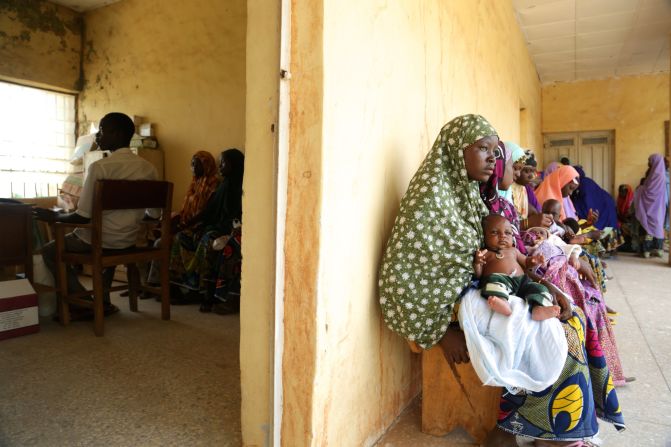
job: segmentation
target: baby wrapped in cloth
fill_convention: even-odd
[[[553,384],[558,378],[564,364],[567,348],[564,332],[558,319],[549,317],[556,314],[551,313],[539,320],[537,315],[532,319],[528,303],[520,297],[512,295],[508,296],[505,312],[481,297],[479,289],[470,289],[462,299],[458,314],[461,327],[464,332],[472,364],[481,381],[486,385],[506,387],[511,393],[517,394],[522,391],[539,392]],[[503,235],[498,240],[496,235],[502,231],[495,224],[491,224],[493,238],[506,245]],[[482,268],[478,265],[477,254],[475,265],[476,276],[481,276]],[[493,272],[502,267],[496,265],[496,259],[491,258]],[[505,248],[506,255],[517,251],[513,248]],[[502,250],[497,255],[498,259],[504,259]],[[488,258],[490,254],[483,254],[482,260]],[[494,246],[486,244],[487,248],[494,250]],[[487,261],[487,269],[491,262]],[[511,264],[518,265],[516,261]]]

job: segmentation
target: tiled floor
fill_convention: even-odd
[[[76,322],[65,328],[49,319],[42,319],[40,333],[0,342],[0,447],[53,446],[241,446],[240,422],[239,315],[226,316],[200,313],[196,305],[172,306],[172,321],[160,320],[160,304],[152,300],[139,301],[140,313],[129,313],[127,300],[113,294],[113,301],[122,311],[105,319],[105,337],[94,337],[91,322]]]
[[[643,259],[621,253],[617,258],[608,261],[608,270],[615,278],[608,283],[607,302],[620,313],[615,328],[618,346],[626,376],[636,376],[637,381],[617,390],[627,426],[627,431],[618,434],[608,423],[600,422],[599,442],[604,446],[625,447],[671,446],[671,270],[666,259]],[[378,443],[378,447],[442,447],[476,445],[464,431],[458,431],[444,437],[433,437],[420,432],[420,402],[414,402],[401,416],[398,421]],[[529,445],[524,440],[520,439],[520,445]]]
[[[239,317],[199,313],[196,306],[173,306],[173,320],[160,321],[159,303],[141,300],[139,314],[129,313],[126,300],[115,296],[114,301],[123,310],[106,320],[106,332],[103,338],[94,337],[90,322],[78,322],[64,328],[49,320],[43,320],[41,333],[0,342],[0,447],[47,446],[240,446]],[[628,429],[619,435],[609,424],[601,423],[600,438],[604,446],[671,446],[671,267],[658,258],[645,260],[622,254],[608,263],[614,278],[609,284],[608,303],[621,312],[615,329],[626,375],[639,378],[636,382],[618,390]],[[414,402],[377,445],[386,447],[425,446],[429,447],[474,445],[466,433],[459,431],[440,438],[420,433],[419,402]]]

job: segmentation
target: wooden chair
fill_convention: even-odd
[[[104,332],[103,285],[102,274],[103,268],[126,264],[128,275],[128,286],[111,287],[110,291],[129,289],[129,306],[131,311],[137,312],[137,297],[139,290],[147,290],[161,295],[161,315],[163,320],[170,320],[169,267],[171,240],[170,221],[173,185],[169,182],[156,181],[101,180],[96,183],[95,188],[91,222],[87,224],[74,224],[58,222],[54,225],[58,268],[57,283],[59,291],[59,313],[61,324],[66,325],[70,322],[69,307],[70,303],[94,309],[94,331],[97,336],[102,336]],[[161,247],[133,247],[121,250],[103,249],[102,244],[102,228],[103,212],[107,210],[140,209],[153,209],[162,210],[160,224],[163,237]],[[70,294],[67,289],[66,264],[92,265],[93,290]],[[65,229],[74,227],[91,228],[91,253],[75,253],[65,251]],[[161,269],[161,288],[153,288],[140,285],[137,262],[160,261]],[[82,298],[92,293],[94,298],[92,302]]]
[[[0,204],[0,226],[4,231],[4,237],[0,237],[0,265],[23,265],[24,271],[27,279],[33,284],[33,275],[32,244],[33,237],[32,228],[32,207],[29,205],[17,203],[4,202]]]
[[[495,427],[499,409],[499,401],[501,394],[501,387],[483,386],[481,382],[470,363],[450,366],[445,358],[441,348],[437,346],[428,350],[423,350],[414,343],[410,343],[410,347],[413,352],[422,354],[422,391],[421,428],[422,432],[436,436],[444,436],[458,427],[463,428],[477,443],[482,443],[490,431]]]

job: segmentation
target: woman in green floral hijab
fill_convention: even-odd
[[[488,213],[479,194],[478,182],[486,182],[494,171],[498,138],[494,129],[479,115],[465,115],[456,118],[445,125],[429,153],[413,178],[404,197],[383,257],[379,280],[380,302],[387,325],[400,335],[426,349],[439,343],[449,363],[469,362],[463,331],[449,327],[455,302],[470,282],[472,271],[472,256],[482,241],[481,218]],[[485,444],[493,446],[516,446],[515,435],[533,438],[536,446],[565,445],[593,437],[598,433],[597,416],[613,424],[617,430],[624,430],[624,421],[608,369],[598,343],[590,343],[590,350],[586,349],[586,336],[592,331],[580,309],[574,308],[563,325],[569,349],[563,370],[558,381],[543,392],[517,395],[506,393],[502,395],[496,430],[492,430]],[[570,396],[569,406],[566,396]]]
[[[444,335],[451,320],[454,305],[460,294],[471,281],[473,253],[480,245],[482,239],[481,218],[488,213],[479,193],[478,182],[486,181],[494,171],[498,137],[495,130],[481,115],[463,115],[452,120],[443,127],[431,150],[412,179],[403,199],[383,257],[379,278],[380,301],[386,324],[400,335],[426,349],[437,343]]]

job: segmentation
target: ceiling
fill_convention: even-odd
[[[663,72],[669,72],[670,60],[669,46],[671,29],[671,0],[513,0],[516,15],[542,83],[561,82]],[[120,0],[50,0],[80,12],[96,9]]]
[[[514,8],[532,58],[542,83],[561,82],[663,72],[669,72],[670,61],[669,44],[671,37],[671,0],[513,0]]]
[[[119,1],[121,0],[49,0],[50,2],[62,5],[79,12],[83,12],[99,8]]]

